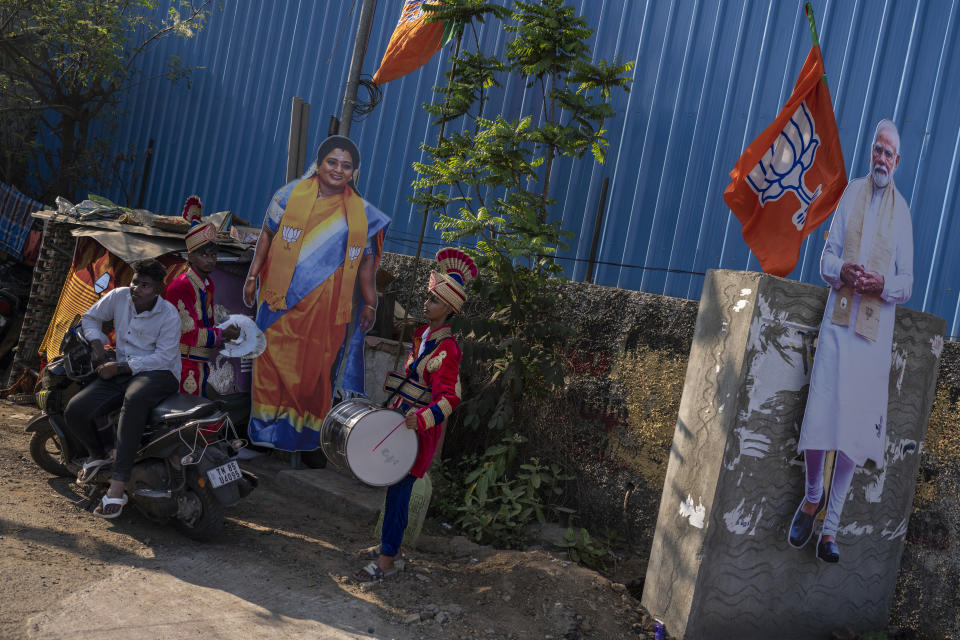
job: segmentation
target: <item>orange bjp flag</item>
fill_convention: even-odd
[[[422,6],[429,2],[436,3],[437,0],[405,0],[399,21],[392,35],[379,68],[373,76],[373,83],[380,85],[405,75],[426,64],[449,38],[445,32],[445,24],[441,21],[428,23],[426,20],[429,14]]]
[[[833,212],[847,184],[844,162],[831,100],[824,77],[824,64],[819,46],[813,46],[803,66],[791,96],[776,118],[745,150],[730,173],[731,182],[724,193],[724,201],[742,224],[742,234],[747,244],[757,257],[764,272],[785,277],[795,268],[804,239]]]

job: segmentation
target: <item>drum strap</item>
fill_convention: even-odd
[[[428,352],[426,351],[411,364],[409,373],[397,384],[396,380],[401,378],[400,372],[388,372],[384,385],[385,390],[392,392],[382,406],[387,409],[398,394],[405,399],[419,406],[427,406],[431,398],[431,389],[419,383],[411,381],[411,377],[415,374],[418,368],[418,364],[426,358],[430,358],[441,346],[443,339],[437,341],[435,347]]]
[[[419,383],[412,381],[409,376],[403,378],[399,372],[388,372],[384,385],[385,390],[393,393],[391,400],[397,395],[408,402],[419,407],[427,406],[430,402],[432,396],[430,387],[425,386]]]

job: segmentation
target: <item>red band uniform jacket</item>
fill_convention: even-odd
[[[427,337],[422,354],[417,356],[428,326],[424,325],[414,332],[412,352],[406,362],[405,375],[410,374],[410,382],[430,389],[430,404],[418,404],[401,395],[393,406],[406,415],[413,411],[417,416],[418,455],[410,472],[414,477],[421,478],[428,470],[447,420],[461,400],[461,386],[459,376],[459,368],[462,356],[461,349],[453,337],[449,325],[443,325]]]
[[[221,330],[214,326],[214,285],[210,279],[204,279],[189,265],[186,271],[173,280],[167,288],[164,297],[173,304],[179,314],[181,326],[180,348],[182,367],[180,386],[180,392],[192,395],[207,395],[206,387],[209,375],[209,362],[217,353],[216,349],[222,345]]]

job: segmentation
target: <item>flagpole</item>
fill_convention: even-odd
[[[806,2],[804,8],[806,17],[807,17],[812,38],[813,46],[819,46],[819,41],[812,7],[810,2]]]
[[[820,44],[816,27],[815,19],[811,3],[809,1],[805,3],[804,8],[805,14],[808,20],[808,23],[812,39],[812,45],[819,48]],[[825,70],[821,80],[827,85],[827,78]]]

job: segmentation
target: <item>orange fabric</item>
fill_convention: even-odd
[[[804,239],[833,212],[847,184],[842,151],[828,88],[823,80],[824,68],[820,47],[816,46],[811,49],[789,99],[774,121],[745,150],[730,173],[731,181],[724,194],[724,200],[743,225],[742,234],[765,272],[785,277],[795,268]],[[796,143],[801,135],[795,122],[810,122],[818,142],[798,149]],[[759,182],[774,188],[758,191],[756,177],[764,174]],[[777,154],[767,153],[777,144]],[[808,200],[801,198],[800,193],[813,197]],[[800,190],[790,187],[799,184]]]
[[[441,47],[445,24],[441,22],[426,23],[427,12],[423,9],[424,0],[405,0],[399,21],[392,35],[379,68],[373,76],[373,82],[380,85],[405,75],[426,64]]]
[[[342,287],[340,294],[336,302],[336,315],[333,321],[338,324],[348,324],[351,318],[355,285],[364,248],[367,242],[368,221],[366,215],[365,206],[362,199],[354,194],[349,186],[344,189],[341,200],[341,207],[347,218],[348,230],[347,245],[342,270],[345,281],[350,284],[346,287]]]
[[[315,176],[298,183],[293,189],[280,222],[280,226],[271,243],[267,262],[270,268],[265,271],[260,298],[275,311],[287,309],[286,298],[303,246],[326,226],[336,222],[338,217],[347,216],[348,234],[343,268],[350,283],[355,281],[361,255],[366,241],[368,225],[363,200],[347,186],[340,197],[318,198],[320,180]],[[336,303],[339,322],[348,323],[352,307],[352,287]]]
[[[334,324],[334,318],[343,278],[342,266],[329,278],[295,306],[287,311],[265,331],[267,350],[257,359],[253,374],[252,391],[255,415],[261,419],[285,417],[299,432],[306,428],[318,431],[331,406],[332,370],[346,331],[346,324]]]
[[[60,346],[63,336],[75,317],[85,312],[103,295],[118,286],[127,286],[133,277],[133,269],[116,256],[110,253],[93,238],[81,237],[77,241],[72,264],[52,318],[38,352],[49,360],[60,355]],[[158,259],[167,268],[166,285],[183,271],[184,262],[174,254],[167,254]]]
[[[299,182],[292,190],[278,230],[271,243],[267,262],[270,267],[263,279],[260,295],[261,299],[274,310],[286,310],[286,295],[298,261],[308,223],[313,213],[324,205],[329,209],[329,203],[317,199],[318,179],[314,177]]]

